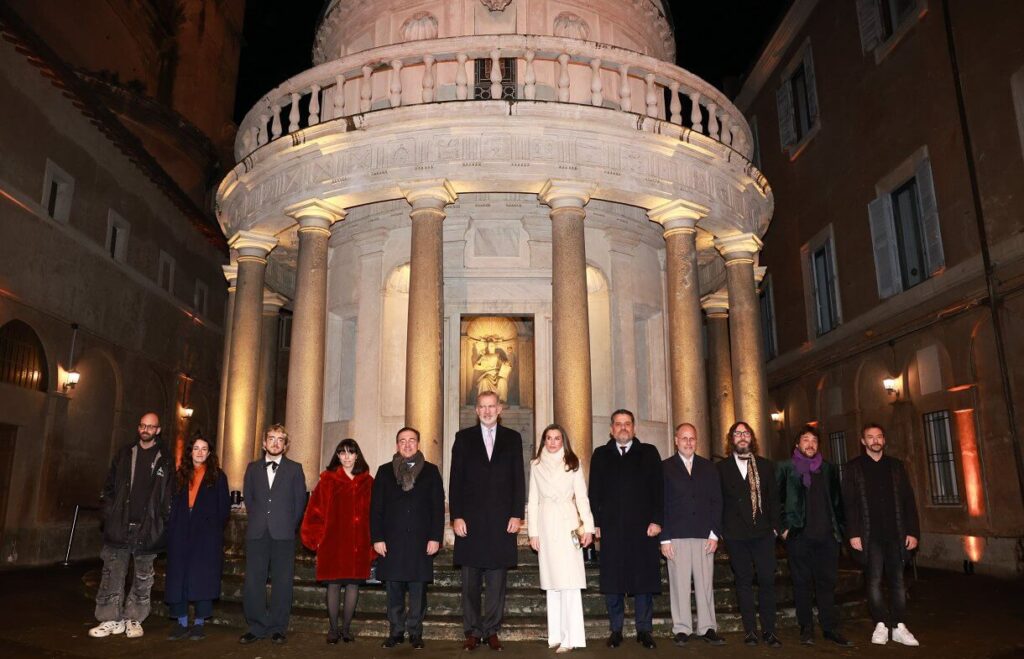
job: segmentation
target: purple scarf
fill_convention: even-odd
[[[811,484],[811,473],[819,473],[823,461],[821,452],[816,453],[814,458],[807,458],[798,448],[793,451],[793,462],[796,472],[801,475],[804,486],[809,488]]]

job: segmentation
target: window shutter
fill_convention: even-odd
[[[869,222],[872,239],[878,291],[880,299],[888,298],[902,291],[902,284],[898,259],[891,199],[886,193],[868,204]]]
[[[818,122],[819,110],[813,59],[811,46],[809,44],[804,52],[803,60],[804,72],[807,95],[807,102],[810,127]]]
[[[787,78],[782,84],[777,91],[776,96],[779,121],[780,140],[782,149],[785,150],[796,142],[796,130],[794,118],[794,109],[791,85],[791,81]]]
[[[928,276],[932,276],[945,267],[943,246],[932,173],[930,166],[930,160],[925,159],[918,166],[915,174],[916,178],[921,216],[922,237]]]
[[[835,325],[841,324],[842,320],[842,314],[840,300],[837,261],[834,237],[828,239],[828,243],[829,284],[830,298]]]
[[[856,6],[863,54],[873,51],[882,41],[883,28],[878,0],[857,0]]]

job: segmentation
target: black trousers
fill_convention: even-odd
[[[753,588],[755,573],[758,585],[757,612],[760,618],[762,633],[775,633],[776,599],[774,586],[776,562],[774,547],[775,541],[774,535],[767,535],[760,538],[750,539],[727,538],[726,542],[731,566],[735,577],[736,590],[745,633],[754,633],[756,628],[755,621],[755,608]]]
[[[471,634],[479,638],[485,638],[499,632],[505,605],[507,568],[481,568],[462,566],[462,599],[464,630],[467,635]],[[481,612],[481,585],[485,588],[483,607]]]
[[[906,603],[904,580],[904,564],[900,544],[895,540],[886,542],[873,540],[865,547],[866,555],[865,579],[867,584],[869,609],[873,623],[882,622],[891,627],[904,622]],[[887,582],[889,591],[890,605],[886,604],[882,590],[883,576]]]
[[[422,638],[423,632],[423,623],[426,606],[426,582],[386,581],[385,585],[387,597],[387,613],[390,626],[390,636],[398,637],[406,633],[412,638]],[[408,594],[408,606],[406,606],[406,594]]]
[[[268,533],[257,539],[246,539],[246,571],[243,595],[243,609],[249,632],[260,638],[277,633],[287,633],[293,596],[294,563],[295,559],[295,539],[273,540]],[[271,585],[270,605],[267,609],[266,586],[269,577]]]
[[[645,594],[634,594],[635,630],[639,632],[653,632],[653,594],[647,593]],[[622,632],[625,619],[625,593],[605,593],[605,600],[609,618],[610,630],[614,632]]]
[[[794,588],[794,596],[797,619],[801,629],[809,629],[813,628],[812,596],[818,607],[820,627],[826,632],[836,632],[838,627],[838,615],[835,605],[835,590],[838,573],[839,544],[832,538],[808,538],[798,532],[795,536],[791,532],[786,541],[786,546],[790,570]]]

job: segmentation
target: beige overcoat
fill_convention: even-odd
[[[541,458],[532,460],[527,512],[528,531],[531,538],[537,537],[540,541],[539,560],[541,588],[545,590],[586,589],[586,580],[582,552],[573,544],[571,535],[582,520],[585,530],[594,533],[594,523],[582,469],[566,472],[562,449],[554,454],[542,449]]]

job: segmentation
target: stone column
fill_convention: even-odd
[[[285,297],[269,289],[264,289],[261,333],[261,350],[259,374],[259,395],[255,431],[251,453],[255,457],[260,455],[266,427],[279,421],[275,416],[275,393],[277,378],[277,359],[279,338],[280,308],[289,301]]]
[[[225,311],[224,330],[224,343],[220,384],[220,392],[218,406],[218,415],[216,435],[216,443],[218,459],[223,465],[224,457],[224,431],[226,416],[228,385],[229,360],[231,345],[232,323],[236,291],[236,282],[238,271],[237,264],[233,263],[229,265],[223,265],[222,269],[228,286],[228,294]]]
[[[707,318],[707,340],[709,359],[709,391],[712,449],[714,455],[725,456],[725,435],[734,420],[734,407],[728,312],[729,308],[728,293],[723,289],[703,297],[701,303]]]
[[[326,305],[328,262],[328,243],[332,223],[344,217],[345,211],[320,200],[311,200],[286,209],[286,213],[297,220],[299,241],[287,385],[286,424],[289,436],[288,456],[302,465],[308,491],[315,487],[320,471],[322,429],[323,425],[324,373],[326,330]]]
[[[715,243],[726,262],[728,295],[730,307],[730,336],[733,383],[735,398],[735,417],[750,424],[758,437],[760,453],[765,456],[772,432],[767,410],[767,383],[759,304],[754,275],[754,258],[763,245],[755,234],[745,233],[716,239]]]
[[[647,212],[649,218],[663,226],[666,243],[666,268],[673,428],[684,422],[692,424],[697,430],[697,454],[711,458],[711,440],[708,419],[708,404],[704,345],[702,330],[696,237],[696,223],[707,211],[682,200],[676,200]]]
[[[539,200],[550,207],[552,230],[552,369],[554,420],[565,428],[584,470],[588,475],[593,446],[593,423],[588,301],[584,231],[585,208],[594,189],[593,185],[580,182],[548,180],[538,195]]]
[[[227,476],[230,491],[241,491],[245,468],[251,459],[251,444],[255,429],[257,404],[261,332],[262,298],[268,253],[277,245],[277,238],[245,230],[237,232],[229,242],[229,246],[237,251],[237,286],[232,319],[226,406],[223,445],[223,468]]]
[[[421,450],[427,460],[441,466],[443,458],[443,225],[446,216],[445,207],[457,200],[457,195],[448,180],[418,182],[402,191],[412,208],[410,212],[412,227],[410,253],[410,273],[406,367],[405,423],[421,432]]]

